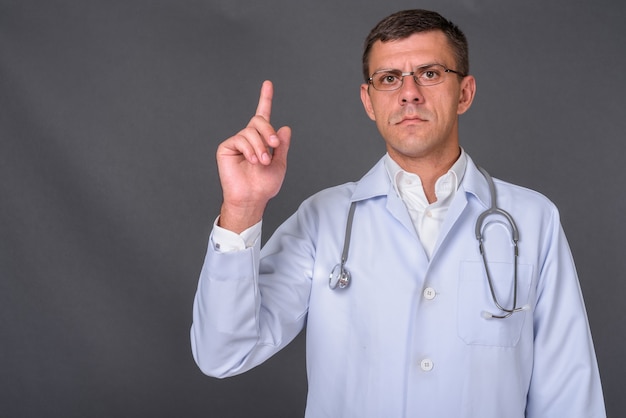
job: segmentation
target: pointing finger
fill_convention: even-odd
[[[257,115],[261,116],[269,122],[270,120],[272,104],[273,94],[273,85],[271,81],[268,80],[263,83],[261,90],[259,101],[256,112],[256,116]]]

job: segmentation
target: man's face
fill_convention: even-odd
[[[453,154],[458,155],[458,116],[466,111],[470,106],[474,96],[475,84],[473,77],[469,76],[462,79],[454,73],[444,73],[444,82],[431,86],[418,86],[411,76],[406,76],[402,85],[397,91],[379,91],[367,84],[361,85],[361,98],[368,116],[375,122],[386,143],[388,153],[404,168],[411,163],[430,158],[446,159]],[[370,74],[382,69],[393,69],[409,72],[425,64],[440,64],[449,69],[456,70],[456,62],[451,48],[445,35],[439,30],[415,34],[405,39],[386,42],[377,41],[372,47],[369,59],[369,70]]]

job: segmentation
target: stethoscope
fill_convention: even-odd
[[[517,306],[518,284],[518,264],[519,250],[518,246],[519,236],[519,232],[513,217],[506,211],[497,207],[497,198],[495,186],[492,178],[482,167],[478,167],[479,171],[483,174],[488,183],[491,199],[491,206],[479,215],[476,221],[475,228],[475,235],[479,245],[479,250],[482,258],[491,296],[495,305],[502,313],[496,314],[486,311],[482,311],[482,316],[487,319],[504,319],[509,317],[514,313],[528,310],[530,306],[526,305],[519,307]],[[513,289],[513,300],[511,309],[504,307],[498,300],[491,275],[488,267],[487,260],[483,244],[483,226],[487,218],[494,215],[506,219],[510,232],[513,244],[514,266]],[[345,266],[348,256],[351,236],[353,220],[357,202],[352,202],[349,210],[346,227],[343,249],[340,262],[333,267],[329,277],[329,286],[331,290],[347,288],[351,282],[351,275]]]

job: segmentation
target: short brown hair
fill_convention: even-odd
[[[438,13],[431,11],[419,9],[415,9],[397,12],[391,15],[379,22],[372,30],[366,39],[362,60],[364,76],[366,83],[370,77],[369,70],[369,58],[372,46],[377,41],[385,42],[395,40],[405,39],[416,33],[440,30],[445,34],[455,55],[457,68],[453,69],[464,75],[469,74],[469,57],[467,40],[463,32],[453,23],[442,16]]]

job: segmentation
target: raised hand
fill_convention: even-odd
[[[256,113],[245,128],[219,145],[217,152],[218,169],[223,192],[223,202],[219,222],[220,226],[238,233],[260,221],[268,201],[278,193],[285,177],[287,155],[291,137],[291,129],[286,126],[276,131],[270,123],[273,95],[273,84],[269,81],[265,81],[262,86]]]

